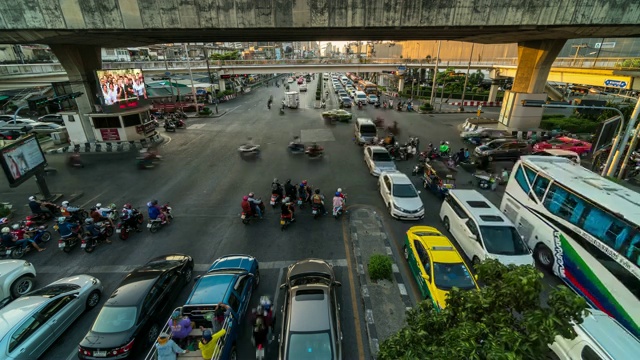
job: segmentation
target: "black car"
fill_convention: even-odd
[[[343,108],[351,108],[353,102],[351,98],[347,97],[341,97],[339,100],[339,101]]]
[[[474,154],[478,162],[485,163],[502,160],[509,160],[516,161],[523,155],[531,154],[531,146],[526,141],[510,139],[496,139],[489,142],[484,145],[476,147],[474,151]]]
[[[133,352],[134,344],[139,349],[146,349],[155,342],[172,308],[171,306],[183,287],[192,280],[193,268],[193,259],[189,256],[181,254],[169,254],[152,259],[146,264],[130,272],[111,295],[102,308],[91,328],[79,345],[78,354],[79,359],[119,359],[129,357]]]

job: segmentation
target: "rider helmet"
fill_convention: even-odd
[[[124,206],[125,209],[130,209],[128,210],[132,209],[132,205],[130,203],[126,203]]]
[[[254,195],[256,195],[252,192],[251,191],[248,195],[249,198],[254,198]]]
[[[85,223],[86,225],[90,225],[94,223],[93,219],[91,218],[87,218],[86,220],[85,218]]]
[[[248,196],[243,196],[243,201],[246,201],[250,198]]]
[[[444,145],[445,143],[445,141],[441,141],[441,145]]]
[[[447,141],[443,142],[447,145],[449,145],[449,142]]]
[[[288,203],[290,202],[290,198],[289,197],[285,197],[287,198],[284,198],[283,203],[287,204]]]
[[[66,201],[66,200],[62,202],[61,205],[61,206],[65,208],[68,207],[70,203],[68,202],[70,201]]]
[[[8,227],[3,227],[1,231],[3,235],[4,234],[9,234],[11,231],[12,230]]]
[[[256,313],[258,314],[262,314],[264,310],[262,305],[258,305],[256,308]]]
[[[340,188],[338,188],[337,191],[338,193],[342,193],[342,189]]]
[[[102,208],[102,204],[101,203],[97,203],[95,207],[97,208],[95,209],[99,209]]]
[[[273,183],[278,183],[278,179],[276,178],[274,178],[273,181]]]
[[[18,224],[13,224],[12,227],[13,230],[18,230],[20,229],[20,225]]]
[[[336,197],[340,197],[341,193],[340,192],[336,192],[335,195]]]
[[[112,210],[114,210],[118,207],[113,203],[111,203],[110,205],[109,203],[109,208]]]
[[[290,184],[291,183],[291,179],[287,179],[286,182],[286,184]]]
[[[320,189],[316,189],[315,192],[315,194],[320,194]]]
[[[153,199],[155,200],[152,201],[152,205],[157,205],[158,204],[158,200]]]
[[[30,196],[28,200],[31,201],[35,201],[36,200],[35,196]]]
[[[61,224],[64,223],[66,221],[66,217],[58,217],[57,221],[59,221],[57,222]]]

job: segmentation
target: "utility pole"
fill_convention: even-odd
[[[164,49],[164,58],[166,73],[169,78],[171,95],[173,101],[174,92],[173,91],[173,86],[171,78],[171,74],[168,67],[167,54],[167,47],[165,44]]]
[[[589,47],[588,44],[582,43],[584,44],[573,45],[570,47],[575,48],[576,48],[576,52],[573,59],[572,66],[575,66],[575,63],[579,54],[580,49]]]
[[[438,72],[438,67],[441,45],[441,41],[438,41],[438,47],[436,59],[436,62],[434,70],[430,100],[430,104],[433,108],[434,105],[436,84],[436,80]]]
[[[472,43],[472,46],[469,59],[467,70],[464,83],[462,96],[461,103],[459,110],[460,111],[464,111],[464,106],[463,106],[465,98],[467,83],[468,85],[468,80],[470,69],[475,43]]]
[[[193,80],[193,76],[191,67],[190,58],[187,46],[187,44],[183,44],[186,54],[188,68],[190,76],[191,85],[193,100],[194,98],[195,107],[195,111],[198,112],[198,106],[196,90],[194,84]]]
[[[612,148],[611,152],[616,151],[611,166],[608,171],[608,175],[612,176],[617,168],[617,166],[629,140],[630,134],[634,128],[636,122],[638,118],[640,111],[640,99],[637,99],[635,107],[628,124],[621,143],[619,144],[619,148],[617,149]],[[618,174],[618,180],[623,176],[623,171],[626,166],[628,159],[633,151],[632,147],[630,146],[625,157],[622,167]],[[638,134],[636,133],[632,142],[632,145],[636,145],[635,144]]]

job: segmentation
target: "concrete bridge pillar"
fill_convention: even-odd
[[[553,62],[566,42],[565,38],[555,40],[518,42],[518,66],[512,89],[505,94],[499,120],[503,124],[511,128],[525,130],[533,129],[539,126],[544,108],[522,107],[522,100],[547,100],[547,95],[544,91],[548,76]]]
[[[219,91],[222,92],[226,90],[226,83],[225,79],[219,78]]]
[[[404,89],[405,81],[404,77],[400,77],[398,81],[398,93],[402,93]]]
[[[500,86],[500,82],[501,81],[493,79],[492,81],[489,93],[488,101],[491,102],[495,102],[497,97],[497,94]]]
[[[101,46],[69,45],[55,45],[51,44],[50,48],[60,62],[67,74],[73,92],[82,92],[84,95],[75,99],[88,142],[93,142],[96,140],[88,114],[95,112],[94,104],[99,103],[98,96],[98,85],[95,70],[102,69],[101,52]]]

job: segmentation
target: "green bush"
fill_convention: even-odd
[[[379,254],[375,254],[370,257],[368,267],[369,275],[372,281],[382,280],[392,280],[392,262],[390,258],[386,255]]]
[[[10,209],[3,205],[0,205],[0,217],[5,217],[9,215],[10,213]]]
[[[430,103],[424,103],[418,108],[422,111],[429,111],[433,110],[433,108]]]
[[[561,118],[566,118],[566,116],[561,114],[547,114],[542,116],[542,120],[552,119]]]
[[[204,107],[203,110],[202,110],[197,114],[205,116],[207,115],[209,115],[213,112],[212,111],[210,108],[206,107]]]
[[[588,120],[583,118],[569,117],[554,117],[552,118],[546,118],[541,121],[540,128],[547,130],[558,130],[567,131],[573,133],[591,133],[595,132],[600,122]]]

